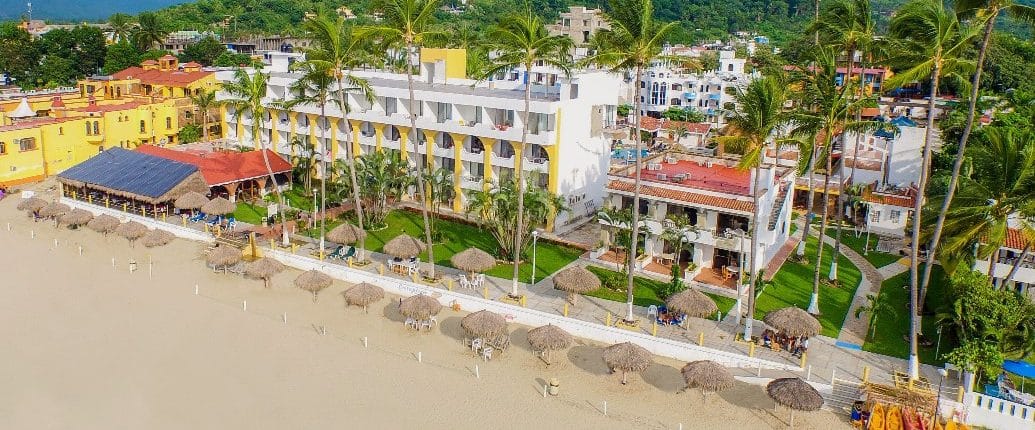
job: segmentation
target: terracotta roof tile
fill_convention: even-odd
[[[1008,228],[1006,238],[1004,242],[1003,247],[1019,250],[1024,250],[1025,245],[1029,243],[1029,239],[1025,237],[1023,233],[1020,229]]]
[[[676,121],[671,121],[667,119],[659,119],[646,116],[642,116],[640,120],[640,129],[646,131],[653,132],[665,129],[674,129],[680,126],[686,127],[690,133],[699,134],[706,134],[710,131],[712,124],[708,123],[700,123]]]
[[[130,67],[112,75],[113,78],[118,80],[129,79],[139,79],[143,84],[173,86],[184,86],[206,77],[212,74],[212,72],[201,71],[191,72],[164,70],[145,70],[140,67]]]
[[[733,199],[714,196],[686,191],[682,191],[646,185],[641,185],[641,194],[653,197],[683,202],[691,204],[721,208],[736,211],[748,213],[753,213],[754,205],[750,202]],[[634,190],[634,184],[617,180],[610,180],[608,186],[609,190],[632,193]]]
[[[209,186],[221,185],[264,176],[268,174],[260,152],[256,151],[242,152],[210,152],[202,154],[198,154],[158,147],[150,145],[142,145],[135,150],[140,152],[172,160],[194,165],[198,167]],[[266,151],[272,169],[276,174],[290,171],[292,167],[290,163],[282,158],[279,154],[267,149]]]

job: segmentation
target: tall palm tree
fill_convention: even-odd
[[[662,46],[667,36],[678,26],[677,22],[662,23],[654,19],[652,0],[608,0],[604,18],[611,29],[598,30],[593,39],[595,54],[585,59],[585,64],[598,65],[619,73],[634,72],[634,88],[639,88],[643,72],[653,61],[662,57]],[[635,145],[635,179],[632,214],[627,281],[627,320],[633,320],[634,269],[636,257],[635,246],[639,232],[639,208],[641,185],[641,153],[642,143],[640,127],[642,101],[637,93],[635,98],[633,111],[634,117],[633,134]]]
[[[727,135],[717,139],[727,148],[737,148],[743,155],[738,167],[747,170],[753,170],[754,182],[752,192],[754,210],[748,230],[751,238],[748,273],[750,272],[747,295],[747,308],[744,333],[745,340],[752,336],[755,297],[754,288],[757,282],[758,270],[758,234],[762,225],[759,221],[763,213],[760,207],[760,191],[763,187],[761,180],[763,159],[769,141],[788,119],[783,110],[787,97],[785,82],[771,75],[751,82],[746,88],[738,92],[736,99],[739,107],[731,116],[727,117]],[[738,305],[742,298],[742,294],[738,294]],[[775,185],[777,179],[771,178]]]
[[[169,31],[164,24],[154,12],[143,12],[138,17],[138,24],[133,32],[132,37],[139,49],[146,51],[161,45],[161,43],[169,33]]]
[[[522,135],[518,148],[522,155],[515,160],[515,180],[520,188],[517,194],[516,226],[514,237],[513,263],[511,297],[518,297],[519,274],[524,236],[531,234],[531,226],[524,226],[524,189],[523,160],[531,119],[530,104],[532,83],[531,78],[531,69],[538,63],[558,69],[567,76],[570,76],[569,52],[573,42],[567,37],[562,35],[550,35],[544,23],[529,7],[523,14],[516,14],[504,19],[489,31],[489,47],[495,53],[481,78],[488,78],[515,69],[524,69],[525,77]]]
[[[216,91],[206,91],[202,90],[200,93],[189,95],[190,99],[199,112],[196,114],[201,116],[203,131],[203,140],[207,142],[209,139],[209,132],[208,121],[211,108],[218,106],[219,103],[216,98]]]
[[[975,63],[976,67],[970,85],[967,119],[958,145],[956,155],[946,193],[928,245],[928,254],[933,258],[936,254],[948,212],[958,185],[967,145],[973,126],[976,113],[983,68],[994,27],[1000,15],[1005,14],[1029,23],[1035,22],[1035,7],[1023,4],[1015,0],[956,0],[955,5],[957,13],[964,18],[974,18],[975,25],[984,25],[981,43]],[[921,297],[926,297],[926,285],[929,283],[933,265],[928,264],[924,271],[921,286]]]
[[[311,68],[324,71],[328,74],[333,90],[328,90],[330,96],[341,113],[346,136],[346,153],[345,157],[351,184],[353,202],[358,228],[364,231],[364,217],[359,182],[354,162],[351,125],[348,120],[348,116],[351,111],[348,94],[353,93],[369,102],[374,102],[375,94],[366,80],[357,77],[347,71],[362,65],[370,57],[366,43],[345,25],[344,18],[321,13],[306,19],[303,27],[312,44],[305,50],[306,62],[312,64]],[[359,259],[365,258],[365,237],[359,241]],[[326,119],[325,112],[321,109],[321,116]],[[318,82],[327,82],[321,76]],[[329,151],[324,150],[324,157],[328,156]],[[326,101],[320,104],[323,110]]]
[[[266,149],[266,144],[260,136],[261,120],[266,116],[267,108],[262,100],[267,96],[268,80],[268,75],[257,70],[252,73],[240,68],[235,71],[233,80],[223,84],[222,88],[228,97],[220,102],[234,109],[239,123],[243,119],[243,115],[247,112],[252,115],[251,135],[255,145],[259,149],[277,200],[282,228],[282,244],[286,247],[289,243],[289,235],[286,227],[284,198],[276,178],[272,170]]]
[[[975,34],[973,30],[959,22],[955,14],[945,8],[941,0],[912,0],[899,10],[891,21],[890,33],[897,47],[898,57],[894,61],[906,68],[888,83],[894,86],[909,82],[928,80],[930,84],[926,130],[917,196],[914,205],[914,220],[911,233],[910,298],[912,315],[910,350],[910,375],[914,378],[919,375],[918,346],[918,336],[920,329],[920,317],[923,305],[920,295],[920,287],[918,270],[921,223],[921,210],[928,180],[934,129],[934,112],[939,86],[943,78],[955,76],[973,69],[973,63],[965,59],[965,52]]]
[[[118,43],[129,39],[134,29],[134,24],[131,16],[123,13],[114,13],[108,20],[109,31],[111,32],[112,42]]]
[[[372,36],[380,39],[382,43],[397,50],[402,49],[406,60],[405,65],[408,93],[408,113],[410,121],[410,131],[416,152],[420,140],[416,123],[416,112],[413,79],[413,66],[417,61],[419,50],[426,39],[435,37],[438,33],[431,28],[435,13],[443,0],[379,0],[374,8],[383,14],[381,25],[362,29],[361,34],[365,36]],[[416,160],[416,175],[418,182],[416,189],[417,198],[420,203],[427,245],[429,277],[435,278],[434,250],[431,227],[426,198],[426,185],[423,181],[422,164],[424,160]],[[432,143],[428,142],[426,146],[427,156],[433,152]]]

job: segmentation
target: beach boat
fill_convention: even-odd
[[[921,422],[917,417],[915,411],[911,408],[906,407],[902,409],[902,422],[904,430],[922,430],[922,426]]]
[[[885,430],[885,415],[883,405],[879,404],[874,405],[871,411],[869,423],[868,430]]]
[[[945,430],[959,430],[957,426],[957,423],[953,420],[949,420],[946,425]]]
[[[957,423],[957,426],[958,430],[970,430],[970,426],[964,423]]]
[[[902,413],[901,409],[897,406],[893,406],[887,411],[886,416],[885,430],[903,430],[903,426]]]
[[[939,419],[935,421],[935,424],[933,430],[945,430],[941,423],[941,419],[939,417]]]

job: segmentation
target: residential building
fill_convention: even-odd
[[[569,6],[568,12],[561,12],[560,17],[555,24],[546,26],[551,35],[564,35],[569,37],[576,45],[585,46],[590,42],[592,36],[597,30],[610,28],[609,23],[605,20],[603,15],[599,9],[588,9],[582,6]]]
[[[161,42],[162,49],[169,51],[175,54],[181,54],[186,47],[199,41],[208,36],[215,37],[214,33],[206,32],[202,32],[190,30],[170,32]]]
[[[293,154],[292,138],[308,139],[335,159],[345,157],[346,139],[351,136],[355,155],[379,151],[398,153],[403,160],[453,172],[455,197],[450,207],[455,213],[466,210],[467,191],[482,189],[499,178],[512,177],[516,159],[523,159],[523,170],[543,188],[564,198],[571,210],[552,218],[548,227],[562,232],[593,216],[602,197],[610,152],[610,140],[604,129],[615,125],[621,77],[602,71],[581,71],[568,78],[558,71],[538,66],[529,71],[511,71],[485,83],[469,79],[465,76],[466,52],[461,49],[422,49],[418,76],[414,76],[414,113],[417,117],[417,130],[410,130],[407,82],[405,74],[366,70],[354,71],[355,76],[365,78],[377,96],[373,102],[349,93],[350,114],[347,123],[335,104],[326,105],[327,119],[320,119],[320,106],[302,104],[289,110],[273,107],[272,102],[293,99],[290,87],[301,76],[283,66],[288,63],[272,52],[270,71],[268,94],[271,108],[262,120],[259,140],[252,135],[252,116],[224,107],[223,118],[228,137],[257,148],[260,140],[282,154]],[[519,147],[523,127],[524,87],[526,79],[532,84],[527,147]],[[219,80],[233,79],[231,70],[218,73]]]
[[[1016,228],[1008,228],[1005,241],[1002,246],[990,255],[990,259],[996,262],[991,267],[991,276],[993,284],[1000,288],[1008,288],[1026,296],[1030,299],[1035,300],[1035,252],[1031,249],[1035,242],[1031,237],[1025,237],[1023,230]],[[974,263],[973,269],[988,275],[990,266],[989,259],[977,259]],[[1016,265],[1017,269],[1010,280],[1006,280]]]
[[[671,108],[693,109],[705,115],[707,122],[721,126],[725,124],[725,113],[737,109],[736,94],[752,80],[761,76],[757,73],[745,73],[746,59],[737,59],[733,50],[719,51],[719,69],[700,73],[683,73],[674,66],[665,62],[657,62],[645,71],[638,88],[641,105],[640,115],[661,118],[664,112]]]
[[[861,200],[865,208],[865,228],[867,236],[874,234],[880,237],[886,237],[900,239],[905,237],[907,222],[912,214],[918,190],[915,185],[903,188],[879,184],[875,182],[865,187],[862,191]]]
[[[97,76],[80,81],[76,87],[0,95],[0,184],[13,185],[38,180],[58,173],[108,148],[117,147],[134,147],[144,143],[163,145],[177,143],[179,130],[197,114],[187,95],[216,86],[214,74],[191,68],[179,69],[174,56],[155,62],[147,62],[141,67],[132,67],[110,76]],[[218,123],[214,135],[218,135]]]
[[[754,270],[764,269],[787,240],[790,229],[791,200],[788,192],[794,184],[794,168],[769,166],[761,169],[744,170],[737,167],[739,160],[732,157],[712,157],[673,151],[646,158],[643,164],[640,205],[637,209],[642,221],[644,255],[638,259],[637,268],[647,274],[669,275],[672,263],[677,257],[686,272],[686,278],[703,284],[732,288],[742,268],[750,266],[751,236],[757,237],[758,256]],[[606,206],[612,208],[632,209],[634,189],[635,165],[614,167],[608,176]],[[695,227],[694,231],[685,233],[686,244],[679,255],[674,255],[675,244],[664,239],[666,218],[675,214],[686,215]],[[756,173],[760,175],[758,212],[753,201]],[[606,247],[592,253],[598,259],[609,260],[607,256],[614,253]],[[605,229],[625,228],[629,226],[615,226],[602,219]],[[757,211],[758,222],[748,229]]]
[[[707,147],[713,128],[712,123],[702,123],[675,121],[644,116],[640,118],[639,129],[649,134],[654,140],[654,144],[670,147],[674,145],[679,145],[679,149],[704,155],[715,155],[716,150]]]

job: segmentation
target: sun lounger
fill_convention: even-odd
[[[329,259],[344,259],[344,246],[339,245],[334,251],[327,255],[328,260]]]

